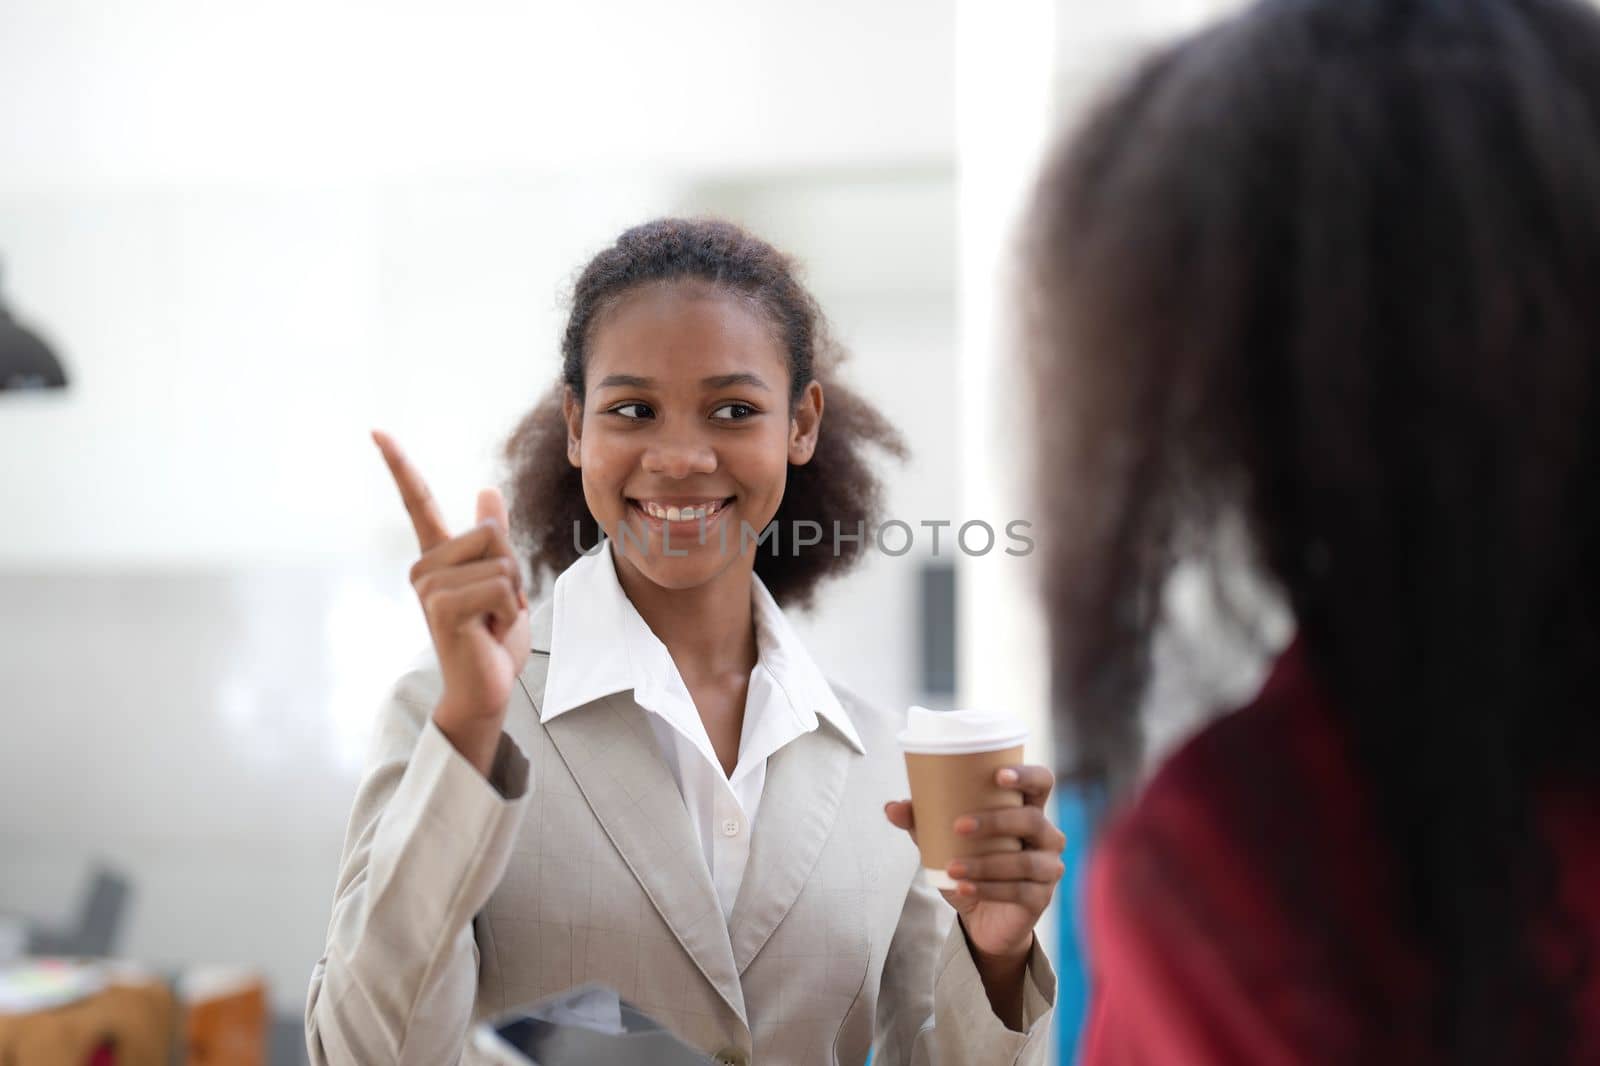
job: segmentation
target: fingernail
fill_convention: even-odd
[[[1012,785],[1017,783],[1019,779],[1018,773],[1014,769],[1006,768],[999,771],[998,777],[999,781],[1003,785]]]
[[[973,832],[977,827],[976,820],[968,816],[963,816],[954,823],[954,831],[959,834],[965,834]]]
[[[971,896],[976,894],[977,890],[975,884],[969,881],[958,882],[957,893],[964,896]]]
[[[967,873],[967,869],[965,864],[959,861],[952,861],[947,868],[947,872],[951,877],[956,878],[964,877]]]

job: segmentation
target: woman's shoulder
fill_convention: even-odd
[[[1116,943],[1113,953],[1145,956],[1152,967],[1170,952],[1189,951],[1227,965],[1231,979],[1243,979],[1254,995],[1263,995],[1301,937],[1297,915],[1309,902],[1307,893],[1325,894],[1331,913],[1343,913],[1342,898],[1372,862],[1361,831],[1360,797],[1320,692],[1312,685],[1298,646],[1292,645],[1275,664],[1257,697],[1211,721],[1168,756],[1130,804],[1110,818],[1094,851],[1088,882],[1088,911],[1098,939]],[[1320,875],[1335,867],[1343,869],[1332,881]]]
[[[899,754],[894,737],[904,726],[907,714],[905,709],[896,709],[879,701],[868,698],[849,686],[829,676],[827,682],[842,708],[854,726],[868,755]]]
[[[430,643],[422,646],[395,669],[380,702],[376,718],[374,742],[382,750],[411,744],[437,705],[444,692],[443,674],[436,651]],[[515,721],[525,703],[517,694],[519,688],[534,693],[542,693],[543,672],[547,665],[548,654],[536,649],[529,656],[519,676],[520,686],[513,685],[513,708],[508,714],[508,724]]]
[[[442,693],[443,687],[442,673],[436,650],[430,643],[418,649],[400,668],[390,688],[390,695],[396,699],[413,702],[420,702],[431,707]]]
[[[374,769],[407,759],[443,693],[443,677],[434,649],[430,644],[415,652],[392,672],[386,688],[382,690],[368,728],[366,765],[369,773]]]
[[[1343,794],[1354,787],[1343,759],[1342,743],[1322,693],[1312,681],[1298,641],[1278,655],[1257,695],[1244,705],[1221,714],[1180,744],[1157,768],[1131,805],[1113,822],[1109,840],[1162,826],[1182,837],[1210,822],[1225,832],[1239,824],[1239,819],[1284,821],[1283,812],[1307,813],[1304,809],[1343,802]]]
[[[1125,807],[1113,813],[1103,828],[1092,860],[1089,884],[1092,898],[1113,910],[1192,909],[1211,902],[1206,887],[1223,882],[1221,874],[1213,881],[1212,872],[1236,866],[1241,857],[1241,828],[1261,802],[1269,802],[1268,788],[1258,775],[1258,754],[1276,747],[1271,737],[1282,724],[1258,702],[1222,714],[1195,733],[1168,755]],[[1294,802],[1279,791],[1278,800]]]

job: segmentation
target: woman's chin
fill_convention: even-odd
[[[735,558],[732,554],[724,555],[713,544],[702,547],[685,548],[686,555],[666,557],[658,554],[642,558],[635,555],[630,558],[638,570],[655,585],[662,588],[682,590],[697,587],[710,581],[722,573]]]
[[[614,547],[638,572],[660,587],[677,589],[692,588],[714,578],[739,558],[736,546],[730,543],[725,551],[716,539],[710,537],[702,544],[693,530],[680,535],[673,531],[663,538],[657,531],[639,530],[630,523],[615,540]]]
[[[619,530],[618,548],[634,558],[646,558],[672,564],[704,556],[725,559],[738,554],[737,517],[736,508],[730,506],[718,512],[710,520],[669,522],[646,514],[636,506],[631,507]]]

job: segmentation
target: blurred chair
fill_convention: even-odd
[[[73,928],[54,928],[35,922],[27,931],[26,953],[35,956],[106,957],[114,953],[131,894],[131,882],[108,867],[95,867]]]

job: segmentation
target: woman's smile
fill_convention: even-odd
[[[701,528],[712,529],[734,501],[734,496],[718,497],[652,496],[644,498],[625,497],[630,510],[641,519],[646,528],[658,534],[665,532],[675,539],[683,535],[698,536]]]

